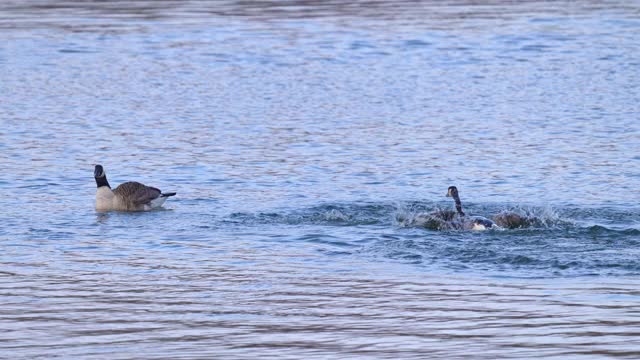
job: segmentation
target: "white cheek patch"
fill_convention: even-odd
[[[474,223],[472,229],[473,230],[477,231],[481,231],[486,230],[486,227],[483,225],[478,223]]]

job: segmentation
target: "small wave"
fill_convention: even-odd
[[[605,235],[603,234],[612,235],[640,235],[640,229],[634,228],[614,228],[601,225],[591,225],[586,228],[588,232],[592,235]]]
[[[343,226],[374,225],[388,222],[389,215],[393,210],[389,205],[369,204],[328,204],[309,208],[278,212],[240,213],[233,213],[223,221],[228,222],[248,224],[273,224],[302,225],[306,224],[313,225],[334,225]]]

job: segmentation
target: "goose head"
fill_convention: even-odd
[[[103,165],[96,165],[94,171],[94,177],[98,188],[105,186],[110,188],[106,175],[102,166]]]
[[[445,196],[450,197],[452,197],[454,200],[456,208],[457,213],[462,216],[466,215],[465,214],[462,209],[462,207],[457,188],[454,186],[450,186],[448,189],[447,195]]]
[[[105,173],[103,168],[102,165],[96,165],[94,171],[94,177],[96,178],[100,178],[105,176]]]

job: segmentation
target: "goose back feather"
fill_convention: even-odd
[[[138,182],[125,182],[117,187],[113,191],[115,196],[120,197],[130,203],[131,205],[136,206],[145,204],[161,196],[161,191],[156,188],[148,186]]]

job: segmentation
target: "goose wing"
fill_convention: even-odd
[[[146,204],[153,200],[157,198],[161,195],[161,191],[158,189],[153,187],[147,186],[138,182],[125,182],[113,190],[114,194],[123,198],[132,203],[136,205],[141,205]]]

